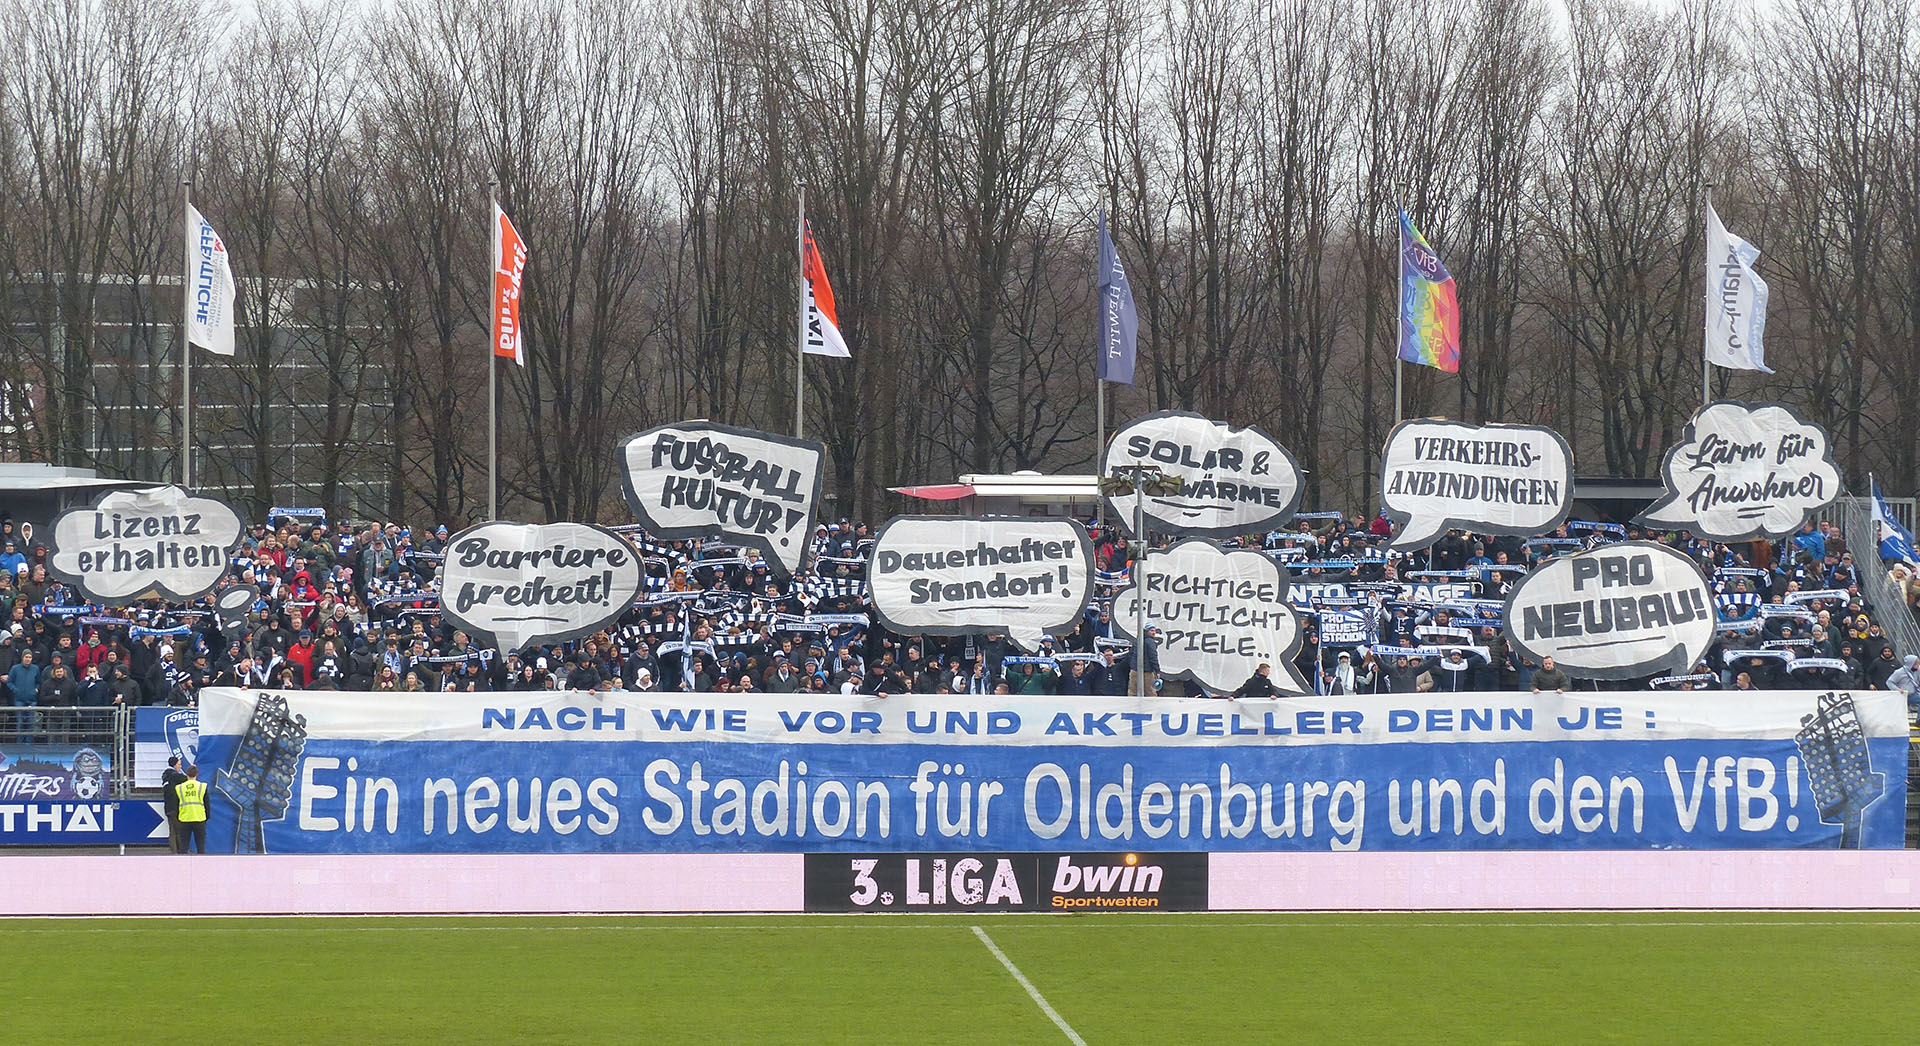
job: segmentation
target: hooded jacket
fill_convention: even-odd
[[[1887,689],[1901,691],[1908,695],[1909,702],[1913,701],[1920,690],[1920,656],[1910,655],[1904,659],[1902,668],[1896,670],[1887,677]]]

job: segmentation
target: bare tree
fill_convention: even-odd
[[[546,518],[595,518],[615,476],[607,456],[580,454],[580,447],[612,447],[619,428],[612,411],[634,379],[638,345],[651,333],[633,318],[636,295],[660,221],[646,184],[651,175],[648,116],[654,103],[653,54],[644,42],[652,27],[638,7],[609,0],[558,0],[529,7],[496,3],[486,7],[473,52],[464,53],[463,75],[487,145],[488,161],[530,247],[523,308],[528,366],[507,372],[523,410],[502,458],[503,489],[536,504]]]
[[[1258,45],[1249,80],[1258,96],[1252,103],[1258,119],[1251,145],[1259,263],[1252,295],[1258,318],[1258,351],[1238,373],[1261,373],[1280,394],[1239,397],[1240,410],[1269,424],[1310,467],[1307,496],[1318,503],[1322,489],[1322,442],[1327,426],[1328,378],[1346,312],[1366,297],[1350,292],[1356,258],[1341,247],[1341,218],[1352,206],[1351,191],[1339,174],[1348,167],[1353,141],[1345,131],[1352,118],[1354,97],[1339,60],[1342,21],[1334,7],[1287,0],[1262,0],[1252,40]]]
[[[1113,389],[1115,413],[1179,406],[1274,431],[1310,468],[1310,504],[1369,507],[1393,398],[1398,208],[1407,208],[1458,278],[1464,320],[1461,374],[1406,367],[1406,413],[1551,423],[1572,439],[1585,470],[1644,476],[1699,402],[1702,229],[1709,182],[1722,215],[1760,245],[1775,288],[1767,339],[1779,375],[1719,372],[1711,393],[1785,400],[1832,428],[1850,483],[1877,469],[1901,492],[1920,466],[1920,76],[1912,0],[1793,0],[1760,9],[1736,41],[1730,0],[1565,0],[1565,28],[1543,0],[971,0],[402,0],[369,8],[264,0],[220,22],[201,0],[0,0],[9,46],[0,82],[0,447],[147,477],[177,468],[182,175],[232,249],[243,295],[237,359],[200,358],[195,429],[206,476],[260,509],[283,498],[455,522],[480,510],[488,366],[500,366],[504,515],[594,518],[616,505],[614,447],[623,432],[690,415],[785,431],[793,410],[796,302],[794,188],[803,183],[855,360],[808,365],[809,429],[831,447],[833,495],[845,512],[875,518],[897,505],[887,487],[976,469],[1081,469],[1091,455],[1090,271],[1095,213],[1107,209],[1142,317],[1138,389]],[[494,364],[489,345],[486,185],[491,179],[533,251],[523,298],[529,367]]]
[[[793,248],[768,235],[772,217],[761,212],[773,201],[753,194],[768,157],[784,154],[784,141],[763,142],[756,119],[756,100],[765,85],[744,50],[764,9],[741,10],[728,0],[688,0],[663,21],[661,65],[667,74],[654,136],[675,190],[679,236],[666,250],[671,262],[663,289],[674,321],[664,327],[665,350],[656,361],[668,402],[685,403],[688,415],[741,423],[751,415],[776,416],[775,397],[762,394],[768,386],[777,386],[762,338],[769,332],[756,319],[790,295],[775,295],[774,269],[785,278]],[[747,381],[750,363],[761,380]]]
[[[1019,369],[1004,370],[1002,355],[1008,289],[1004,281],[1033,210],[1045,195],[1061,191],[1077,139],[1074,100],[1084,81],[1081,67],[1093,36],[1089,9],[1071,0],[958,0],[953,10],[952,51],[944,56],[951,79],[926,113],[935,240],[944,242],[942,254],[957,296],[952,306],[965,328],[960,401],[969,417],[968,460],[975,469],[993,469],[1005,443],[996,436],[1005,424],[996,417],[1004,393],[1018,395]]]
[[[15,112],[35,222],[19,230],[25,243],[43,248],[37,278],[46,288],[27,318],[35,333],[17,342],[28,350],[25,379],[46,390],[39,426],[45,453],[54,460],[93,465],[103,399],[96,392],[94,368],[101,359],[120,360],[119,403],[166,402],[157,388],[127,385],[154,372],[130,359],[122,337],[127,328],[129,288],[151,273],[119,267],[140,231],[157,225],[153,212],[128,213],[140,187],[154,187],[177,162],[178,152],[156,156],[150,147],[179,146],[178,136],[168,134],[192,96],[190,64],[201,51],[197,27],[205,23],[205,13],[195,0],[52,0],[43,4],[10,3],[4,16],[11,53],[6,65],[9,107]],[[151,413],[136,419],[135,443],[152,446]],[[111,330],[101,328],[103,307],[116,322]]]
[[[1778,237],[1768,260],[1784,272],[1810,351],[1795,355],[1794,376],[1805,382],[1805,399],[1818,418],[1836,433],[1840,461],[1849,484],[1862,485],[1865,479],[1870,390],[1867,383],[1877,359],[1885,357],[1872,316],[1881,294],[1893,290],[1883,277],[1881,236],[1898,165],[1888,162],[1899,141],[1901,104],[1915,86],[1905,68],[1913,53],[1910,5],[1902,0],[1792,0],[1763,39],[1768,74],[1756,78],[1760,110],[1755,127],[1766,143],[1777,194],[1769,225]],[[1912,343],[1907,339],[1900,349],[1906,364],[1890,370],[1912,372]]]
[[[1347,235],[1358,257],[1362,336],[1355,350],[1359,384],[1346,395],[1358,400],[1358,428],[1346,427],[1362,448],[1361,495],[1371,502],[1376,457],[1392,418],[1398,332],[1399,211],[1405,207],[1444,258],[1453,254],[1461,148],[1437,129],[1456,127],[1470,40],[1466,0],[1368,0],[1343,52],[1354,94],[1358,141],[1352,153],[1355,189]],[[1403,367],[1405,415],[1418,416],[1434,408],[1444,376],[1426,367]],[[1418,63],[1405,61],[1407,55],[1420,55]]]
[[[414,0],[371,22],[363,54],[369,95],[360,129],[378,173],[375,212],[380,240],[375,252],[393,352],[391,363],[396,412],[389,515],[405,516],[413,486],[436,521],[456,520],[472,509],[465,482],[471,444],[464,437],[484,417],[485,387],[483,361],[491,361],[482,322],[489,281],[483,169],[476,154],[481,142],[479,116],[460,73],[465,35],[479,31],[471,7],[453,0]]]
[[[1541,185],[1534,213],[1552,253],[1554,285],[1537,289],[1554,321],[1578,349],[1587,369],[1569,373],[1565,427],[1571,427],[1590,403],[1606,468],[1614,474],[1644,476],[1663,451],[1665,439],[1698,403],[1698,356],[1677,346],[1698,344],[1695,305],[1701,301],[1699,269],[1702,245],[1697,170],[1687,143],[1710,139],[1717,114],[1691,101],[1692,62],[1704,60],[1697,40],[1689,40],[1683,14],[1660,16],[1616,0],[1577,0],[1572,9],[1570,95],[1562,99],[1549,120],[1550,168]]]
[[[288,128],[292,150],[289,212],[284,225],[284,274],[292,286],[283,301],[291,338],[299,341],[317,366],[295,389],[303,434],[315,444],[310,466],[292,477],[301,492],[335,515],[371,510],[373,491],[362,479],[354,490],[342,482],[349,473],[366,473],[366,459],[391,438],[392,414],[379,412],[370,400],[385,400],[384,333],[379,322],[378,296],[369,287],[374,242],[369,175],[354,132],[352,79],[340,76],[341,63],[355,60],[351,24],[342,8],[302,7],[289,16],[289,62],[281,74],[301,81],[300,101]]]
[[[1915,346],[1920,343],[1920,41],[1911,30],[1915,12],[1910,4],[1896,3],[1887,20],[1889,27],[1905,26],[1908,30],[1885,42],[1892,49],[1879,69],[1878,93],[1893,110],[1887,139],[1877,152],[1883,189],[1876,266],[1882,277],[1869,305],[1876,330],[1868,356],[1873,365],[1872,383],[1881,391],[1866,419],[1869,432],[1886,447],[1878,457],[1882,474],[1891,475],[1902,489],[1920,475],[1920,366],[1915,363]]]
[[[284,222],[293,210],[292,181],[298,159],[290,134],[300,113],[312,104],[306,96],[312,82],[286,73],[299,61],[303,41],[297,8],[270,8],[246,28],[227,52],[227,75],[208,109],[196,177],[201,209],[219,229],[238,275],[238,307],[247,322],[236,323],[235,356],[221,371],[225,381],[203,385],[205,404],[194,407],[202,432],[218,427],[228,439],[209,448],[209,474],[227,486],[249,492],[246,500],[254,513],[262,514],[277,501],[283,483],[290,477],[294,432],[289,370],[285,365],[286,297],[292,290],[283,276]],[[222,391],[233,398],[230,404],[219,403]]]
[[[1554,54],[1543,4],[1535,0],[1476,0],[1469,68],[1464,72],[1460,109],[1463,137],[1471,152],[1469,189],[1462,203],[1463,240],[1449,264],[1460,286],[1463,351],[1461,379],[1458,384],[1460,418],[1476,422],[1513,420],[1515,380],[1527,380],[1533,359],[1520,350],[1522,334],[1537,333],[1541,325],[1526,304],[1522,278],[1529,256],[1531,224],[1526,221],[1526,197],[1539,176],[1539,123],[1553,83]]]

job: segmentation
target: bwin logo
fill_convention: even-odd
[[[1071,856],[1060,856],[1052,883],[1052,892],[1056,894],[1085,893],[1091,894],[1114,893],[1159,893],[1164,876],[1164,869],[1157,865],[1141,865],[1137,854],[1128,853],[1124,856],[1122,864],[1096,864],[1076,865]]]

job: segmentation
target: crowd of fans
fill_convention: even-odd
[[[1855,559],[1839,529],[1829,521],[1811,522],[1790,539],[1732,545],[1630,526],[1573,523],[1544,538],[1524,539],[1449,533],[1428,550],[1398,564],[1365,554],[1391,531],[1384,517],[1362,528],[1358,521],[1334,526],[1330,539],[1357,563],[1352,570],[1309,569],[1294,580],[1402,580],[1429,572],[1470,575],[1477,599],[1386,600],[1377,615],[1378,646],[1427,648],[1434,656],[1377,653],[1377,648],[1304,650],[1301,668],[1316,671],[1324,688],[1362,692],[1526,690],[1603,686],[1610,689],[1771,689],[1898,688],[1913,694],[1915,666],[1898,657],[1895,646],[1866,604]],[[1650,540],[1671,546],[1695,561],[1712,582],[1718,619],[1715,637],[1704,657],[1687,672],[1597,684],[1569,679],[1555,668],[1534,664],[1511,649],[1498,622],[1499,604],[1520,577],[1555,555],[1617,540]],[[1906,564],[1893,564],[1891,573],[1907,602],[1892,611],[1920,616],[1920,590]],[[1869,569],[1886,570],[1875,549],[1868,547]]]
[[[811,569],[791,578],[778,578],[754,552],[707,541],[660,542],[630,534],[649,569],[648,593],[614,627],[568,643],[503,653],[484,647],[439,616],[436,576],[450,533],[445,525],[422,535],[395,523],[330,527],[323,518],[283,516],[250,527],[221,586],[253,585],[259,596],[237,616],[216,610],[217,592],[187,606],[148,600],[124,607],[88,606],[48,572],[44,547],[23,547],[11,521],[0,521],[0,702],[20,706],[190,705],[202,686],[390,691],[590,690],[874,694],[978,693],[1123,695],[1135,685],[1136,656],[1107,609],[1129,563],[1124,536],[1096,525],[1097,598],[1075,630],[1047,638],[1038,652],[1020,651],[1003,635],[946,637],[894,635],[871,619],[864,589],[869,527],[845,520],[816,527]],[[1384,552],[1389,523],[1317,512],[1284,530],[1227,544],[1257,549],[1280,561],[1303,597],[1304,638],[1293,669],[1320,693],[1557,690],[1597,686],[1516,655],[1501,634],[1499,601],[1520,577],[1549,557],[1621,539],[1659,539],[1691,556],[1713,580],[1720,623],[1712,650],[1687,673],[1603,684],[1618,689],[1915,688],[1917,668],[1901,659],[1859,592],[1859,570],[1886,570],[1873,547],[1854,548],[1825,520],[1788,540],[1729,546],[1609,524],[1573,524],[1534,540],[1449,533],[1430,548],[1402,557]],[[1158,674],[1157,646],[1150,639],[1140,659],[1140,685],[1160,695],[1221,696]],[[1920,578],[1896,564],[1892,574],[1909,606],[1882,610],[1920,615]],[[1264,670],[1235,693],[1263,697],[1273,684]],[[1330,614],[1348,625],[1324,643],[1320,624]]]

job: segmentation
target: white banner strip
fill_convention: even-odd
[[[756,694],[747,702],[725,694],[667,695],[565,691],[412,694],[402,703],[385,694],[320,691],[267,692],[211,687],[201,693],[201,736],[244,733],[258,697],[272,692],[287,699],[290,714],[304,717],[309,738],[384,741],[604,741],[889,744],[1152,746],[1199,747],[1580,740],[1591,741],[1793,737],[1824,690],[1755,691],[1732,703],[1724,693],[1648,692],[1395,694],[1247,700],[926,696],[805,698]],[[1900,695],[1887,691],[1854,691],[1860,721],[1868,737],[1908,736],[1906,709]]]

